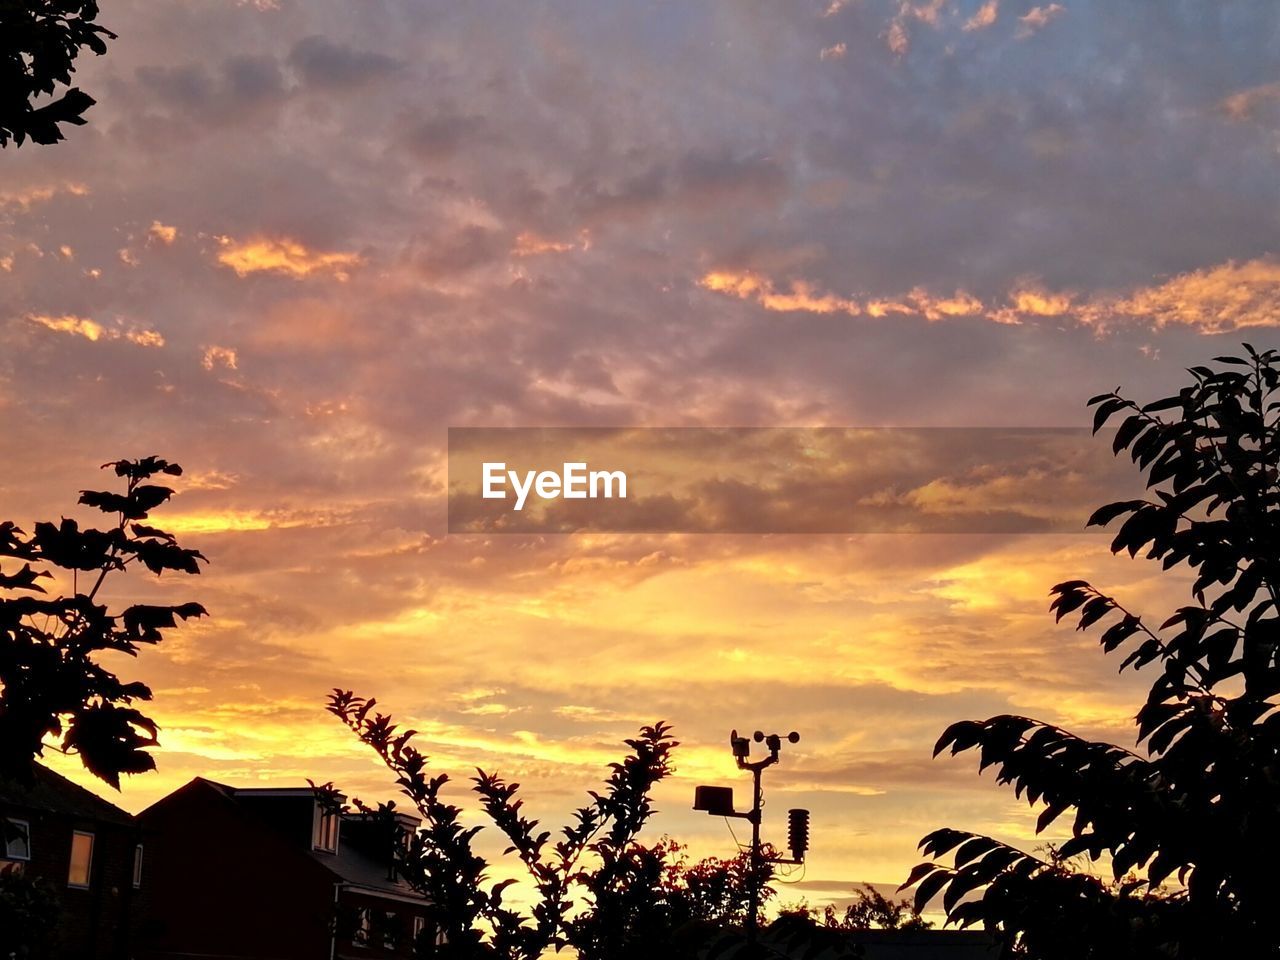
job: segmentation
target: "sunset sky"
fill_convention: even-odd
[[[669,720],[683,744],[651,832],[686,840],[698,856],[735,851],[725,823],[689,811],[696,783],[746,786],[727,749],[729,728],[802,733],[767,777],[766,838],[783,840],[788,806],[813,809],[813,848],[803,883],[783,888],[782,901],[840,899],[859,881],[897,885],[917,860],[916,840],[939,825],[963,827],[1034,846],[1034,816],[964,758],[930,760],[931,745],[950,721],[1017,711],[1128,744],[1139,684],[1046,610],[1050,585],[1081,576],[1158,617],[1179,589],[1153,565],[1110,557],[1105,537],[1082,535],[447,535],[445,509],[446,429],[473,426],[1085,426],[1087,397],[1117,387],[1149,400],[1181,385],[1188,364],[1280,338],[1280,5],[1257,3],[806,0],[449,3],[424,0],[109,0],[100,20],[120,35],[104,57],[82,62],[76,82],[99,101],[62,145],[0,152],[0,519],[87,516],[72,504],[106,460],[157,453],[186,467],[176,498],[154,518],[211,560],[201,578],[116,581],[113,604],[156,595],[203,602],[212,613],[121,668],[155,687],[159,772],[130,780],[114,801],[135,812],[196,775],[243,786],[332,780],[369,801],[393,796],[390,779],[323,709],[330,687],[354,688],[413,725],[436,766],[464,780],[477,765],[523,782],[532,808],[557,825],[641,723]],[[1086,519],[1092,474],[1061,463],[984,470],[968,462],[918,488],[886,491],[942,511],[1062,489]]]

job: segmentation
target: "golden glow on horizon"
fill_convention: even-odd
[[[164,516],[162,526],[171,533],[189,535],[251,532],[275,529],[283,530],[295,528],[325,526],[338,522],[333,517],[312,512],[292,514],[285,511],[264,512],[224,510],[219,511],[196,513],[170,512]]]

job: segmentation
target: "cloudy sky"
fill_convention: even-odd
[[[463,778],[478,764],[524,782],[534,808],[556,821],[594,782],[638,723],[669,719],[685,745],[655,824],[704,854],[733,852],[724,824],[687,811],[696,782],[737,783],[725,740],[730,727],[802,732],[769,781],[766,833],[781,838],[786,807],[814,810],[814,848],[804,881],[782,899],[841,897],[855,882],[897,883],[916,860],[916,839],[946,824],[1029,843],[1033,817],[962,761],[929,760],[931,744],[949,721],[1015,710],[1100,736],[1127,738],[1136,687],[1083,638],[1046,616],[1048,586],[1081,575],[1158,614],[1172,600],[1169,585],[1144,564],[1110,558],[1104,538],[1078,535],[522,536],[445,535],[445,440],[448,426],[1082,426],[1085,398],[1119,385],[1143,399],[1180,384],[1183,367],[1251,342],[1277,345],[1280,8],[1272,3],[793,0],[451,3],[422,0],[110,0],[101,17],[120,37],[77,78],[99,102],[64,144],[0,153],[0,515],[26,521],[65,514],[107,459],[158,453],[187,467],[180,494],[157,518],[212,561],[199,581],[118,583],[114,600],[160,595],[203,601],[213,614],[127,667],[156,688],[160,772],[130,781],[117,801],[136,811],[196,774],[246,786],[333,779],[370,800],[390,794],[388,779],[322,708],[328,688],[355,688],[416,725],[437,765]],[[955,487],[1006,498],[1008,479],[994,469],[950,480]],[[1042,484],[1080,479],[1051,469],[1020,478]]]

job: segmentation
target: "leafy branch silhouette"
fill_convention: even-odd
[[[70,83],[81,48],[87,48],[99,56],[106,52],[105,38],[116,39],[116,34],[94,22],[99,12],[97,2],[89,0],[6,0],[0,3],[0,148],[12,141],[20,147],[28,138],[38,144],[53,144],[65,138],[59,124],[83,125],[85,112],[96,100]],[[53,98],[37,105],[41,97]],[[58,95],[59,87],[67,88]]]
[[[920,847],[934,859],[950,855],[951,866],[929,861],[914,868],[904,887],[915,885],[918,908],[940,893],[949,919],[962,925],[981,923],[1030,956],[1055,958],[1277,955],[1280,938],[1273,921],[1274,867],[1280,846],[1280,716],[1275,699],[1280,690],[1280,354],[1245,345],[1246,357],[1216,357],[1225,368],[1191,367],[1193,382],[1174,395],[1141,405],[1112,391],[1092,398],[1095,431],[1122,414],[1112,451],[1126,452],[1146,477],[1147,497],[1108,504],[1091,515],[1090,525],[1119,524],[1110,549],[1193,571],[1192,599],[1156,627],[1082,579],[1054,585],[1051,609],[1059,621],[1074,614],[1079,631],[1099,627],[1102,651],[1124,653],[1120,669],[1155,670],[1146,700],[1136,713],[1138,752],[1082,739],[1056,726],[1018,715],[961,721],[943,732],[934,753],[978,750],[980,764],[1032,805],[1041,804],[1037,833],[1072,810],[1071,837],[1048,859],[1037,858],[990,837],[946,828],[925,836]],[[1109,860],[1111,882],[1071,869],[1067,862],[1076,856]]]
[[[139,564],[159,576],[167,571],[199,575],[202,553],[179,546],[174,535],[141,522],[173,495],[171,487],[146,482],[158,475],[181,476],[181,467],[154,456],[138,460],[119,460],[104,465],[126,482],[124,492],[82,491],[79,502],[115,517],[115,524],[107,529],[82,529],[74,519],[35,523],[30,537],[12,521],[0,522],[0,640],[0,777],[27,781],[34,763],[47,747],[78,756],[91,772],[117,789],[120,775],[142,773],[156,767],[149,749],[157,744],[157,725],[132,704],[151,699],[151,691],[143,682],[124,682],[98,662],[98,655],[110,651],[136,656],[141,646],[160,643],[164,630],[208,612],[195,602],[168,605],[134,604],[113,615],[97,598],[108,577]],[[43,584],[56,581],[70,590],[50,598]],[[90,586],[78,589],[83,574]]]

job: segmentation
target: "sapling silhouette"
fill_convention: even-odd
[[[629,889],[636,838],[653,813],[650,789],[672,771],[671,754],[677,744],[665,722],[643,727],[637,737],[624,741],[631,753],[611,766],[603,791],[590,791],[591,802],[579,808],[558,841],[525,813],[517,784],[479,770],[471,783],[487,816],[510,843],[506,853],[516,855],[533,881],[533,904],[527,911],[508,904],[503,894],[514,881],[490,882],[490,862],[475,850],[472,842],[481,828],[463,826],[460,808],[442,799],[441,792],[450,779],[447,774],[429,775],[427,758],[413,744],[417,731],[400,729],[390,716],[374,712],[376,701],[335,689],[327,706],[360,740],[374,750],[396,777],[396,782],[423,820],[423,828],[410,837],[395,837],[394,802],[372,808],[354,799],[355,809],[378,817],[389,832],[388,841],[400,876],[428,899],[434,928],[417,944],[418,956],[465,959],[529,960],[572,945],[585,960],[609,956],[610,945],[627,933],[621,929],[601,938],[597,927],[584,928],[578,919],[579,910],[608,912]],[[315,788],[326,803],[341,802],[332,783]]]

